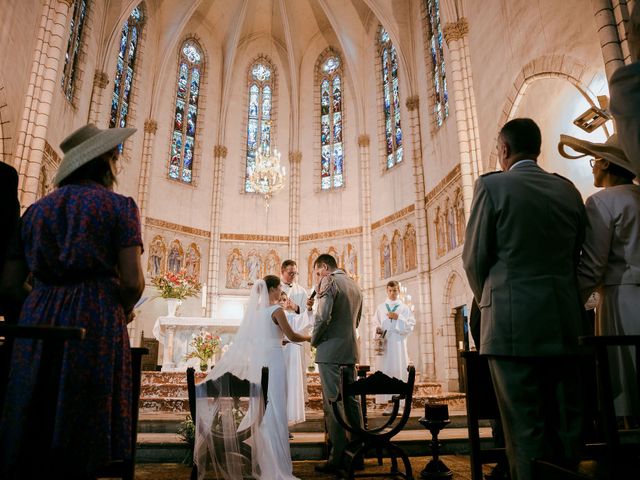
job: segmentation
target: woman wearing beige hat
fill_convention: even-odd
[[[584,301],[597,289],[599,296],[599,302],[596,309],[596,335],[640,335],[640,319],[638,315],[640,308],[640,187],[632,182],[637,173],[618,143],[615,133],[603,144],[592,143],[562,134],[558,149],[565,158],[594,157],[590,160],[595,186],[604,188],[586,200],[587,223],[586,234],[578,270],[578,276],[582,297]],[[611,375],[615,398],[615,409],[618,416],[638,416],[639,394],[636,381],[634,353],[629,347],[610,348]],[[571,156],[563,149],[567,146],[581,154]]]
[[[40,436],[42,412],[32,407],[35,388],[49,372],[40,361],[41,343],[30,340],[17,340],[14,347],[9,381],[0,430],[0,478],[34,478],[35,472],[46,471],[49,478],[91,478],[99,468],[114,460],[131,460],[131,370],[127,320],[145,285],[140,262],[142,244],[138,209],[133,199],[112,192],[120,143],[134,133],[134,129],[99,129],[93,125],[86,125],[73,133],[60,144],[65,155],[53,182],[58,188],[29,207],[21,219],[20,234],[12,247],[2,283],[13,282],[14,291],[23,285],[28,273],[33,275],[33,288],[25,298],[19,321],[21,325],[51,325],[86,328],[86,338],[80,342],[67,342],[60,371],[58,399],[51,445],[42,445],[43,451],[33,451],[33,441]]]

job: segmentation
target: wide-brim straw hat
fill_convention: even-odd
[[[595,143],[580,139],[567,135],[561,134],[558,149],[559,153],[564,157],[570,159],[577,159],[589,156],[605,160],[638,175],[638,173],[634,168],[621,147],[618,141],[617,134],[613,134],[607,139],[605,143]],[[581,155],[571,155],[565,151],[565,147],[570,147]]]
[[[57,185],[76,170],[99,156],[112,150],[135,132],[136,128],[116,128],[100,129],[92,124],[88,124],[75,131],[64,139],[60,145],[64,155],[53,182]]]

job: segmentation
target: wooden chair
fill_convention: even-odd
[[[483,480],[482,465],[488,463],[496,463],[500,461],[506,461],[506,450],[502,448],[481,449],[479,426],[480,420],[494,420],[499,418],[499,411],[487,360],[479,355],[478,351],[461,351],[460,353],[465,371],[466,406],[467,412],[467,423],[471,454],[470,455],[472,480]]]
[[[369,477],[387,477],[413,479],[412,468],[407,455],[400,447],[392,442],[393,437],[405,427],[410,415],[415,377],[415,369],[411,364],[408,368],[408,381],[404,382],[396,378],[390,377],[378,371],[371,375],[353,382],[346,369],[342,368],[341,373],[340,393],[337,399],[331,401],[334,414],[339,424],[352,434],[353,440],[348,444],[344,452],[347,468],[348,478]],[[392,395],[392,413],[383,425],[373,428],[351,425],[341,412],[340,403],[342,399],[356,396],[362,398],[375,394]],[[379,452],[386,452],[391,459],[391,470],[387,473],[354,473],[356,463],[372,450]],[[404,473],[398,470],[398,458],[402,459],[404,466]],[[401,400],[405,402],[401,417],[398,417]]]
[[[598,421],[599,431],[602,436],[602,442],[588,445],[588,454],[603,462],[604,478],[631,478],[636,475],[640,466],[640,439],[637,431],[635,436],[621,437],[621,432],[619,431],[615,412],[613,390],[611,383],[608,348],[614,346],[629,346],[635,348],[636,382],[640,390],[640,335],[634,336],[586,336],[580,338],[580,343],[593,349],[595,354],[598,406],[599,416]]]
[[[195,384],[195,370],[191,366],[187,370],[187,384],[190,414],[196,424],[197,412],[196,407],[197,389],[200,395],[213,398],[232,398],[238,407],[241,398],[250,397],[251,383],[247,380],[242,380],[227,372],[221,378]],[[243,478],[251,478],[252,469],[251,454],[251,449],[245,442],[251,435],[251,426],[241,431],[236,432],[243,463]],[[267,367],[263,367],[261,375],[261,385],[264,404],[267,409],[267,401],[269,372]],[[224,446],[225,438],[222,432],[212,427],[213,443],[217,446]],[[215,450],[216,460],[219,464],[224,464],[224,448]],[[197,467],[194,462],[190,479],[197,480],[198,476]],[[228,386],[228,391],[220,392],[219,388],[220,382]]]
[[[142,330],[140,338],[140,347],[148,349],[149,353],[144,355],[142,359],[141,371],[157,371],[158,356],[159,346],[159,341],[152,337],[144,337],[144,332]]]
[[[141,369],[142,357],[150,352],[147,348],[135,347],[131,349],[132,392],[132,407],[133,409],[131,417],[132,422],[131,427],[131,450],[132,454],[130,460],[112,462],[98,472],[97,477],[121,478],[124,480],[134,480],[135,476],[135,458],[137,446],[137,432],[139,413],[139,405],[141,381]]]

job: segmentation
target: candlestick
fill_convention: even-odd
[[[206,282],[204,285],[203,283],[201,294],[201,305],[203,310],[206,310],[207,302],[207,296],[206,298],[207,291],[207,287]]]

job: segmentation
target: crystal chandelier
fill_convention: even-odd
[[[265,201],[265,207],[268,212],[270,198],[284,187],[286,173],[284,167],[280,165],[281,155],[275,147],[272,154],[269,148],[266,153],[261,146],[256,153],[255,165],[253,170],[249,176],[248,181],[252,189],[257,193],[264,195]]]

